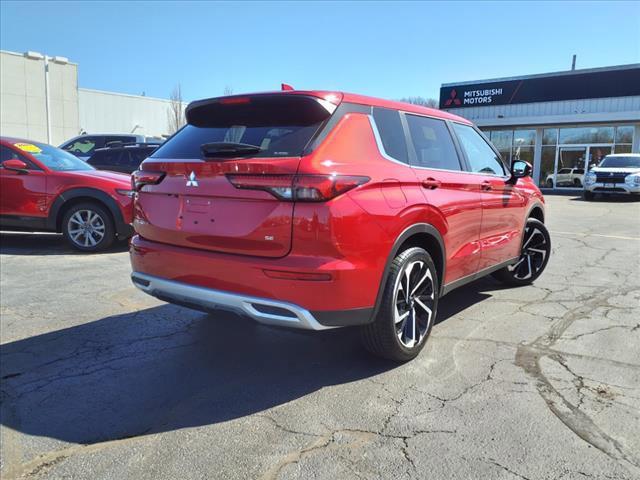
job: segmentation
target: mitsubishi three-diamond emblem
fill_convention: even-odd
[[[186,184],[187,187],[198,187],[198,182],[194,171],[192,171],[189,176],[187,181]]]

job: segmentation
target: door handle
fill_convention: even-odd
[[[428,178],[422,181],[422,185],[424,188],[433,190],[441,186],[441,182],[438,180],[431,177]]]
[[[484,191],[489,191],[493,188],[490,181],[483,181],[481,184],[481,189]]]

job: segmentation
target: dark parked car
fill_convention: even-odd
[[[148,136],[137,134],[84,134],[73,138],[63,143],[59,147],[85,161],[90,158],[97,149],[125,144],[140,143],[159,145],[164,142],[162,138]]]
[[[88,164],[99,170],[106,170],[120,172],[130,174],[138,168],[142,161],[152,154],[159,145],[141,144],[133,144],[129,145],[123,145],[112,147],[96,149],[93,154],[87,161]]]

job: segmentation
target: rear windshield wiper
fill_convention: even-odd
[[[229,142],[214,142],[202,144],[200,148],[205,157],[234,157],[255,154],[261,152],[262,148],[258,146],[250,144]]]

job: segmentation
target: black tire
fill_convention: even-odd
[[[546,182],[546,187],[548,188],[552,188],[554,187],[554,183],[552,179],[548,179]]]
[[[92,202],[85,202],[74,205],[66,211],[63,217],[61,228],[65,238],[72,247],[83,252],[95,252],[107,249],[112,245],[116,237],[114,223],[110,213],[106,208],[98,203]],[[83,225],[80,224],[81,221],[85,221]],[[79,234],[78,230],[83,230]]]
[[[584,191],[583,194],[583,199],[586,201],[590,201],[594,199],[594,193],[589,191]]]
[[[495,278],[504,283],[511,286],[523,286],[533,283],[543,272],[548,262],[551,252],[551,243],[550,236],[546,227],[542,222],[534,218],[529,218],[526,223],[521,250],[521,254],[518,260],[514,265],[503,268],[497,271],[492,274]]]
[[[582,183],[579,178],[574,178],[573,183],[575,187],[582,187]]]
[[[393,260],[384,286],[382,302],[373,323],[362,327],[362,341],[367,350],[378,356],[399,362],[406,362],[416,357],[424,346],[436,319],[439,289],[439,282],[434,262],[428,252],[418,247],[413,247],[399,253]],[[407,300],[402,290],[410,292],[413,288],[416,294]],[[404,319],[396,322],[396,317],[406,315]],[[414,343],[410,345],[409,332]],[[430,316],[425,307],[430,308]],[[403,286],[408,282],[409,288]],[[409,274],[404,274],[407,269]],[[401,308],[403,313],[398,313]]]

